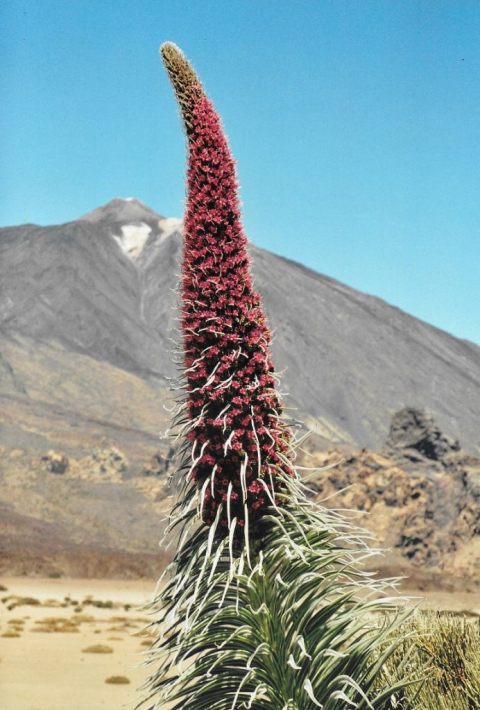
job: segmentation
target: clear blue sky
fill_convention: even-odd
[[[222,116],[238,166],[246,230],[251,241],[387,301],[447,331],[480,344],[480,1],[474,0],[144,0],[3,0],[0,6],[2,79],[0,225],[67,222],[117,196],[136,196],[165,216],[180,216],[183,212],[185,147],[173,95],[158,56],[158,46],[167,39],[176,42],[190,58]]]

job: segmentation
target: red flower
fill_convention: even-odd
[[[162,51],[166,66],[178,97],[188,139],[187,202],[181,288],[182,294],[181,318],[187,387],[187,411],[193,426],[187,438],[193,443],[198,456],[202,447],[201,458],[195,460],[191,475],[200,489],[213,475],[213,486],[205,496],[203,521],[211,525],[216,506],[222,504],[222,531],[227,534],[227,506],[241,528],[245,525],[243,475],[249,481],[245,501],[252,517],[250,530],[268,507],[264,485],[256,479],[266,473],[268,459],[277,465],[268,471],[274,480],[272,495],[283,487],[277,477],[277,470],[292,471],[282,462],[288,449],[289,431],[281,419],[282,406],[272,374],[273,366],[269,352],[271,337],[259,296],[253,289],[247,245],[241,222],[234,162],[216,112],[187,61],[172,44]],[[282,451],[282,459],[275,454]]]

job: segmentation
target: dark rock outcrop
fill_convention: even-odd
[[[445,587],[480,586],[480,459],[461,452],[458,442],[442,434],[430,414],[420,410],[405,409],[394,415],[387,443],[380,452],[364,450],[342,457],[342,452],[333,450],[326,454],[313,454],[314,461],[323,466],[339,462],[333,469],[319,473],[315,483],[315,488],[319,501],[328,498],[325,505],[363,513],[357,522],[372,531],[382,547],[390,548],[383,563],[395,571],[409,574],[411,566],[425,577],[424,584],[428,585],[428,578],[436,572],[436,579],[442,579]]]
[[[460,451],[459,441],[444,435],[434,421],[432,415],[423,410],[412,408],[404,408],[392,417],[389,434],[382,451],[400,464],[409,467],[413,464],[429,462],[443,463],[448,455]]]

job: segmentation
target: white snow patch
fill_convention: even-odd
[[[141,253],[152,229],[146,224],[142,222],[135,224],[126,224],[121,227],[122,234],[121,236],[113,235],[123,252],[133,261],[137,259]]]
[[[161,237],[162,241],[173,234],[174,232],[179,231],[181,232],[183,227],[183,221],[181,218],[173,217],[168,217],[159,221],[159,226],[162,231]]]

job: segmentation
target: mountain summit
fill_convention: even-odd
[[[136,198],[115,198],[104,205],[80,217],[79,220],[94,223],[104,222],[108,223],[133,222],[157,223],[166,219]]]
[[[169,378],[177,374],[171,355],[176,333],[175,308],[182,243],[181,219],[162,217],[138,200],[118,198],[70,223],[46,227],[24,225],[0,230],[0,277],[3,288],[0,304],[0,395],[5,395],[4,411],[13,406],[32,407],[55,402],[55,411],[77,412],[88,419],[97,405],[103,416],[122,417],[122,422],[134,421],[141,414],[131,402],[149,401],[148,391],[164,396]],[[448,436],[458,439],[464,451],[480,454],[480,348],[423,322],[378,299],[355,290],[331,278],[251,245],[255,286],[262,295],[269,322],[276,334],[272,352],[278,371],[286,370],[281,383],[290,396],[285,401],[326,442],[337,445],[380,447],[387,435],[392,414],[408,406],[428,410]],[[106,387],[112,371],[117,382],[132,376],[143,394],[138,401],[131,390]],[[98,387],[85,399],[90,383],[80,382],[81,372],[98,372]],[[19,436],[23,426],[20,415],[8,418],[9,437]],[[166,414],[160,408],[151,421],[154,436]]]
[[[85,222],[105,228],[117,242],[121,249],[132,261],[136,261],[142,252],[148,240],[157,241],[171,235],[174,231],[181,231],[181,220],[174,218],[165,218],[136,198],[115,198],[104,205],[84,215],[76,221]]]

